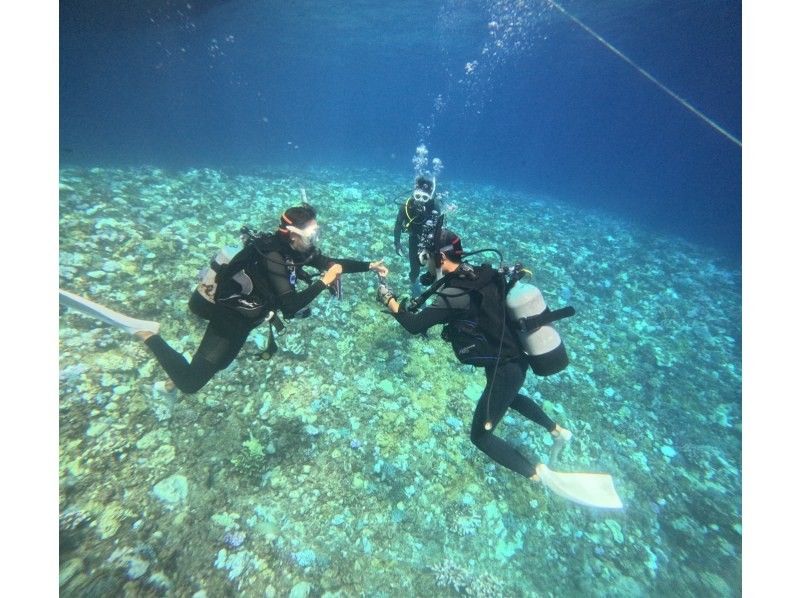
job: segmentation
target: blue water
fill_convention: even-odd
[[[547,196],[620,215],[653,230],[681,236],[721,253],[734,265],[741,259],[741,148],[717,133],[545,2],[465,1],[383,3],[363,0],[354,2],[131,2],[123,8],[103,2],[61,2],[60,74],[61,88],[60,139],[62,163],[81,165],[156,165],[162,167],[257,168],[274,164],[378,168],[409,174],[412,150],[421,141],[446,164],[446,180],[468,181]],[[565,0],[564,7],[675,92],[736,137],[741,138],[741,3],[728,1],[594,2]],[[466,65],[476,61],[474,72],[466,74]]]

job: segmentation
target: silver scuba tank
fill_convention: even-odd
[[[562,339],[551,322],[532,330],[519,330],[517,334],[524,350],[528,356],[528,360],[532,369],[537,375],[546,376],[562,371],[568,364],[569,360]],[[514,320],[518,320],[542,314],[547,308],[545,300],[540,290],[535,286],[518,281],[506,296],[506,304]]]
[[[239,252],[239,248],[232,246],[225,246],[219,250],[208,266],[202,269],[198,275],[199,282],[196,290],[204,299],[213,304],[217,285],[216,280],[217,273],[222,265],[229,263],[234,256]]]

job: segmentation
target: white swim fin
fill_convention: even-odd
[[[546,465],[542,464],[537,467],[537,473],[545,486],[561,497],[584,506],[611,509],[623,509],[623,504],[614,487],[613,480],[609,474],[599,473],[572,473],[551,471]]]
[[[157,322],[137,319],[127,316],[80,296],[59,288],[59,303],[84,314],[93,317],[131,334],[142,331],[152,332],[154,335],[159,332],[160,326]]]

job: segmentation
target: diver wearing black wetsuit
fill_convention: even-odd
[[[224,290],[225,282],[221,282],[217,300],[212,304],[195,291],[188,304],[192,312],[210,321],[199,347],[190,364],[180,353],[172,349],[158,333],[146,339],[145,343],[178,388],[187,393],[197,392],[218,372],[228,367],[241,350],[250,332],[264,322],[271,310],[279,309],[285,318],[292,318],[307,306],[327,287],[324,278],[335,279],[328,273],[339,271],[349,273],[383,269],[382,263],[333,258],[322,255],[312,244],[304,251],[297,249],[298,244],[291,238],[289,229],[300,232],[309,223],[315,224],[316,213],[309,205],[288,209],[282,217],[281,227],[268,245],[262,247],[256,259],[244,265],[243,269],[252,282],[252,291],[245,296],[234,296],[234,301],[223,301],[218,298],[230,294]],[[307,265],[326,273],[315,281],[303,269]],[[297,292],[296,285],[297,278],[309,284],[306,289]]]
[[[400,240],[402,231],[408,233],[408,243],[409,279],[412,285],[419,285],[418,280],[420,272],[419,251],[420,239],[426,221],[435,221],[441,211],[437,201],[434,196],[435,190],[435,183],[431,180],[424,177],[416,177],[414,193],[399,208],[393,231],[395,252],[399,255],[403,255]]]
[[[509,408],[513,409],[542,426],[553,434],[557,426],[532,399],[519,393],[527,373],[528,361],[513,330],[497,326],[481,326],[480,331],[486,338],[492,357],[500,357],[485,367],[486,385],[474,411],[470,433],[471,441],[482,451],[499,464],[527,478],[534,476],[537,461],[532,462],[521,454],[509,443],[493,434],[494,430]],[[412,313],[402,310],[395,312],[387,296],[387,301],[395,319],[410,333],[419,335],[435,325],[467,320],[478,321],[479,308],[475,295],[457,286],[462,275],[457,270],[448,276],[450,280],[438,291],[438,295],[433,303],[418,313]],[[444,254],[453,263],[460,264],[461,246],[459,238],[450,231],[443,231],[444,239],[441,244],[453,246]],[[482,301],[501,302],[505,300],[495,286],[488,286],[482,293]]]

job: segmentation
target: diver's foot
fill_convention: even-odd
[[[158,334],[160,329],[160,324],[154,321],[142,320],[119,314],[114,318],[114,325],[122,330],[145,340],[154,334]],[[141,338],[140,333],[147,335]]]
[[[153,321],[141,320],[124,316],[120,318],[118,326],[129,333],[132,334],[143,341],[147,340],[149,337],[159,333],[160,329],[160,323]]]
[[[143,342],[147,340],[158,332],[157,329],[154,333],[152,330],[138,330],[132,333],[135,336]]]
[[[568,430],[557,424],[556,425],[555,429],[550,432],[553,437],[554,442],[560,442],[563,444],[570,441],[572,437],[572,433]]]
[[[159,380],[153,384],[153,394],[170,394],[174,393],[176,387],[174,383],[171,379],[167,378],[166,380]]]
[[[553,444],[551,448],[548,464],[552,466],[556,465],[563,448],[572,438],[572,433],[568,430],[556,424],[555,428],[551,433],[553,440]]]
[[[535,472],[534,473],[530,478],[532,481],[537,482],[541,482],[541,473],[543,468],[545,469],[548,467],[542,463],[538,463],[535,468]]]

